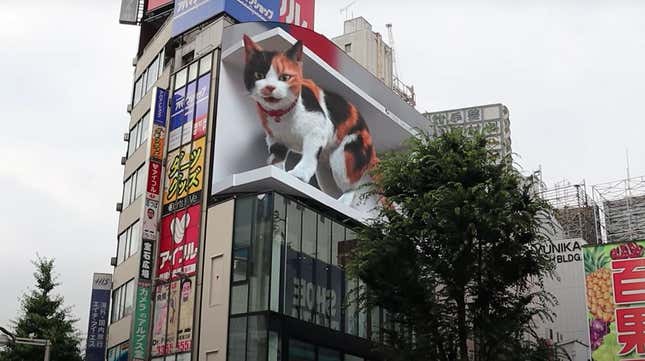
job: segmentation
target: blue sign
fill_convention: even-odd
[[[103,361],[105,356],[105,350],[107,342],[108,314],[110,301],[111,285],[111,274],[105,274],[95,273],[93,279],[93,285],[91,297],[90,308],[86,347],[86,361]]]
[[[153,118],[153,122],[158,125],[165,126],[166,122],[167,111],[168,105],[168,91],[164,89],[157,88],[156,92]]]
[[[279,21],[280,15],[280,0],[175,0],[174,10],[172,36],[174,37],[224,12],[238,21],[242,22],[257,21]]]

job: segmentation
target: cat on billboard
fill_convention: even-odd
[[[355,106],[342,97],[330,91],[321,89],[314,81],[303,77],[303,44],[299,41],[285,52],[275,51],[265,51],[248,36],[244,35],[245,56],[244,83],[256,105],[269,153],[267,164],[283,165],[289,151],[301,154],[301,159],[288,173],[308,184],[315,173],[320,190],[326,191],[337,188],[343,192],[339,200],[348,205],[352,205],[357,197],[357,189],[370,181],[368,172],[378,161],[370,132],[365,121]]]

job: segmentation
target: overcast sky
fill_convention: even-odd
[[[645,113],[642,108],[645,90],[645,1],[611,0],[408,1],[360,0],[349,10],[368,19],[377,31],[385,34],[385,23],[392,22],[401,79],[416,86],[419,111],[434,111],[500,102],[510,109],[512,144],[526,173],[541,166],[548,184],[563,180],[593,184],[624,178],[628,148],[633,177],[645,175]],[[132,90],[132,61],[137,45],[137,27],[118,24],[118,0],[19,1],[0,0],[0,96],[2,128],[0,135],[0,171],[2,248],[0,255],[0,325],[6,326],[17,314],[19,296],[33,285],[31,260],[38,254],[55,258],[62,285],[58,290],[81,320],[77,326],[85,333],[92,272],[111,272],[108,259],[115,254],[117,215],[114,208],[121,196],[123,166],[119,162],[127,147],[121,137],[127,129],[128,115],[125,110]],[[341,34],[343,18],[339,10],[351,1],[319,0],[316,12],[316,30],[330,37]]]

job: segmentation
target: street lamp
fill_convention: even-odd
[[[4,334],[0,336],[0,345],[5,346],[3,345],[16,344],[31,345],[36,346],[45,347],[44,361],[50,361],[50,348],[51,344],[48,339],[43,339],[27,338],[17,337],[13,334],[4,328],[0,326],[0,331]]]

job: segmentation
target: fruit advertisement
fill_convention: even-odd
[[[612,243],[594,246],[583,247],[586,289],[587,319],[589,327],[589,335],[592,361],[645,361],[645,240],[623,243]]]

